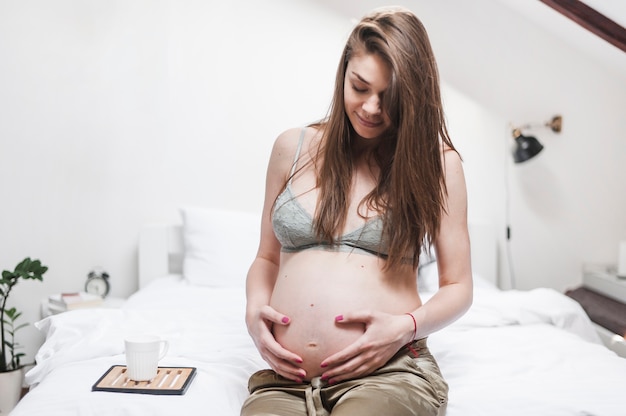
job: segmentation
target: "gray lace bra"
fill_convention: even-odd
[[[383,222],[380,216],[374,217],[366,221],[364,225],[335,239],[334,243],[321,240],[316,236],[313,225],[313,218],[298,201],[291,188],[291,178],[285,189],[277,198],[274,207],[272,221],[274,233],[281,244],[283,252],[296,252],[312,248],[336,251],[351,251],[370,254],[385,257],[388,253],[388,245],[383,238]],[[290,176],[293,176],[299,157],[304,136],[304,129],[303,129],[298,145]]]

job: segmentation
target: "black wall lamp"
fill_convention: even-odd
[[[522,130],[536,127],[536,125],[528,124],[514,128],[511,132],[516,143],[513,152],[514,163],[521,163],[534,157],[541,152],[543,146],[534,136],[526,136],[522,134]],[[556,115],[549,121],[540,125],[542,127],[547,127],[556,133],[560,133],[562,128],[562,116]]]

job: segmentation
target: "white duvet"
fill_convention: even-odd
[[[244,320],[245,295],[243,288],[213,288],[193,286],[179,277],[171,276],[159,280],[132,296],[121,309],[93,309],[68,312],[47,318],[35,324],[46,334],[46,341],[36,356],[37,364],[27,375],[27,382],[34,386],[10,416],[57,415],[205,415],[236,416],[247,393],[247,379],[252,372],[265,367],[246,331]],[[575,415],[616,416],[626,414],[626,361],[602,346],[587,317],[577,303],[550,288],[527,291],[500,291],[478,280],[473,307],[466,315],[449,327],[429,337],[429,344],[451,388],[447,416],[498,415]],[[197,374],[184,396],[162,396],[91,391],[91,387],[111,365],[124,364],[123,336],[138,332],[156,333],[169,340],[171,349],[159,365],[197,367]],[[426,291],[424,299],[432,295]]]

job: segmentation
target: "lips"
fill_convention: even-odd
[[[360,123],[361,124],[365,127],[370,128],[374,128],[379,127],[382,123],[382,121],[374,122],[369,121],[357,114],[357,117]]]

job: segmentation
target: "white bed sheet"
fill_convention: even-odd
[[[622,393],[626,382],[626,361],[604,347],[579,306],[557,292],[546,289],[538,289],[530,292],[479,293],[475,309],[450,327],[429,337],[429,344],[450,386],[448,415],[586,415],[625,415],[626,401]],[[548,316],[542,306],[555,308],[559,303],[560,307],[558,314]],[[501,315],[496,315],[498,311],[507,311]]]
[[[247,395],[247,380],[251,373],[265,366],[247,333],[244,322],[245,295],[243,288],[215,288],[192,286],[178,276],[170,276],[156,281],[131,297],[121,310],[97,309],[68,312],[47,318],[35,324],[48,336],[37,356],[37,366],[27,374],[27,382],[35,386],[10,416],[57,415],[164,415],[176,414],[233,416],[239,414],[240,405]],[[616,416],[625,414],[626,361],[602,346],[587,317],[576,302],[551,289],[503,292],[477,279],[474,304],[469,312],[453,325],[429,337],[429,345],[451,387],[447,416],[497,415]],[[136,332],[154,332],[169,340],[170,350],[160,364],[166,366],[192,366],[198,369],[197,375],[184,396],[162,396],[101,392],[91,392],[91,387],[110,366],[124,363],[123,336]],[[423,295],[426,300],[433,293],[427,291]]]
[[[244,317],[245,293],[239,288],[227,288],[215,289],[191,286],[179,277],[173,276],[158,281],[132,296],[121,309],[88,309],[55,315],[35,323],[48,337],[36,356],[37,366],[27,373],[26,382],[35,386],[15,409],[12,415],[165,415],[181,414],[181,407],[187,415],[238,415],[241,404],[247,395],[247,380],[251,373],[265,366],[246,331]],[[91,387],[111,365],[125,364],[123,339],[126,335],[138,332],[157,333],[170,342],[168,354],[159,364],[163,366],[189,366],[197,368],[197,374],[184,396],[161,396],[123,393],[91,392]]]

